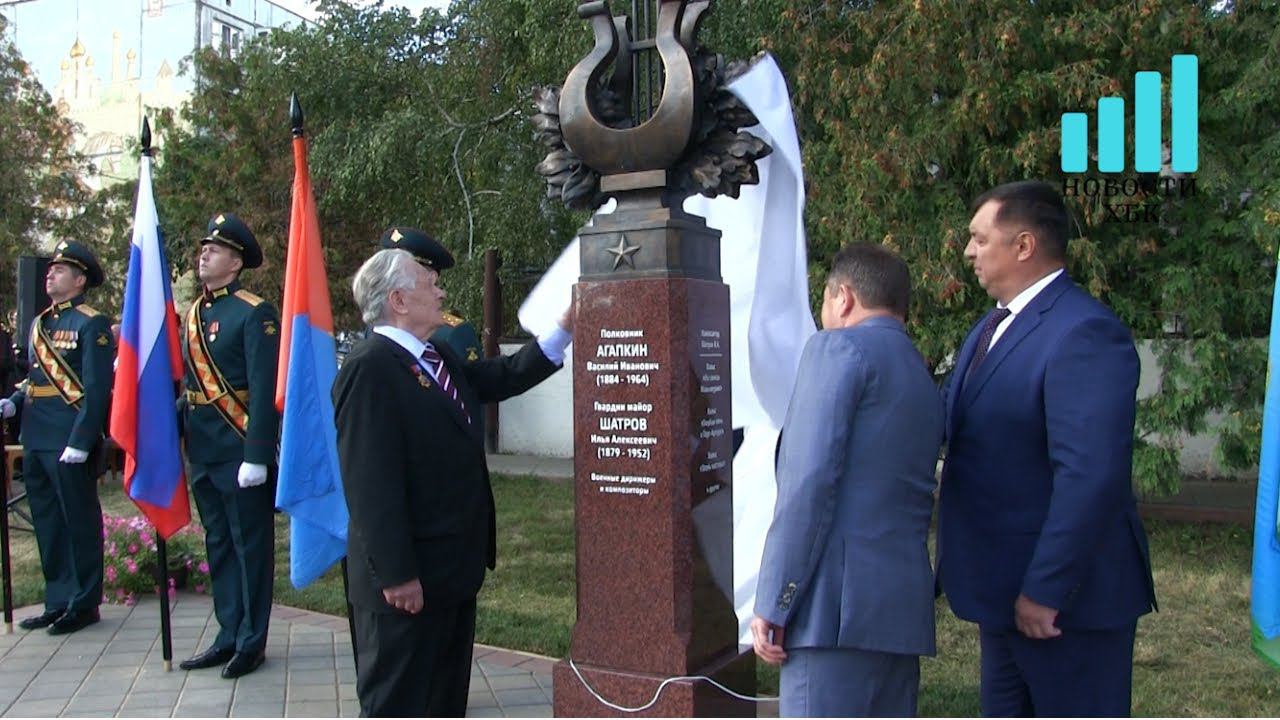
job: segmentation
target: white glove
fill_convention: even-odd
[[[238,474],[238,483],[241,488],[247,488],[261,485],[266,482],[268,473],[268,466],[261,464],[256,464],[244,462],[240,466]]]
[[[8,419],[14,416],[16,412],[16,407],[8,398],[0,398],[0,418]]]
[[[77,464],[84,463],[90,454],[86,451],[67,446],[61,456],[59,462],[70,464]]]

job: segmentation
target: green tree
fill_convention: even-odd
[[[344,2],[322,2],[323,17],[316,26],[274,33],[247,46],[236,58],[202,50],[184,69],[199,78],[194,96],[178,113],[163,111],[157,121],[163,149],[156,177],[156,192],[171,257],[180,270],[187,270],[208,217],[219,210],[235,210],[252,227],[265,248],[266,265],[247,280],[267,297],[280,297],[293,166],[286,103],[291,92],[298,93],[306,113],[312,172],[336,311],[345,328],[359,326],[347,287],[360,262],[371,253],[382,230],[393,223],[418,226],[444,241],[460,263],[443,277],[453,305],[472,317],[478,316],[484,249],[501,246],[509,277],[526,267],[544,267],[570,238],[577,223],[567,212],[542,202],[540,180],[532,171],[539,151],[523,118],[534,78],[543,74],[535,59],[565,48],[553,38],[559,19],[550,12],[552,2],[477,2],[457,2],[448,16],[429,10],[416,17],[402,9],[356,8]]]
[[[963,257],[970,200],[995,184],[1034,176],[1062,183],[1057,150],[1062,111],[1091,109],[1099,96],[1119,94],[1131,109],[1134,71],[1168,69],[1171,55],[1190,51],[1201,56],[1200,166],[1194,195],[1136,199],[1160,205],[1156,223],[1119,223],[1092,198],[1069,198],[1078,231],[1068,258],[1071,276],[1111,306],[1157,352],[1164,381],[1140,405],[1137,475],[1146,489],[1166,490],[1176,483],[1178,433],[1202,431],[1215,418],[1227,467],[1248,466],[1257,455],[1267,321],[1280,217],[1277,122],[1261,109],[1277,105],[1278,3],[1168,0],[1020,0],[966,1],[719,0],[702,33],[706,44],[732,60],[770,49],[789,77],[804,154],[813,288],[838,247],[855,239],[880,241],[905,255],[918,283],[910,328],[933,368],[943,372],[971,324],[989,304]],[[313,177],[339,325],[358,327],[348,288],[351,276],[388,224],[415,224],[445,241],[460,262],[444,279],[453,306],[474,319],[479,313],[483,250],[498,247],[505,261],[508,331],[531,270],[546,268],[587,218],[547,200],[534,168],[544,153],[527,121],[533,87],[560,83],[592,41],[568,0],[455,0],[446,13],[364,7],[324,0],[322,19],[314,26],[270,33],[231,59],[208,51],[196,54],[185,68],[199,79],[190,104],[156,119],[162,150],[155,185],[172,261],[186,270],[209,215],[228,208],[244,216],[265,246],[268,267],[249,279],[267,297],[280,297],[292,171],[287,100],[296,90],[306,110]],[[100,202],[117,238],[127,233],[132,189],[121,185]]]
[[[195,54],[182,70],[198,77],[196,94],[179,112],[162,111],[155,122],[163,147],[154,181],[171,259],[180,271],[187,271],[209,215],[227,209],[242,215],[265,247],[266,266],[245,279],[266,297],[280,297],[292,173],[287,98],[297,91],[306,113],[313,179],[337,316],[344,327],[359,326],[348,291],[350,279],[385,227],[394,223],[418,226],[441,239],[456,256],[459,266],[443,275],[451,304],[469,317],[479,318],[484,250],[501,249],[507,303],[506,330],[514,329],[514,309],[535,275],[555,258],[587,218],[546,200],[541,178],[532,170],[544,153],[528,123],[534,87],[559,83],[592,43],[589,30],[562,0],[456,0],[446,14],[429,10],[416,17],[401,8],[363,7],[327,0],[317,25],[269,34],[230,58],[208,50]],[[765,45],[753,22],[785,3],[732,0],[720,4],[707,29],[732,39],[729,57],[747,57]],[[116,188],[119,219],[131,188]]]
[[[930,364],[943,371],[971,324],[989,304],[963,259],[970,200],[1001,182],[1036,177],[1062,183],[1058,154],[1060,113],[1091,108],[1100,95],[1122,95],[1131,114],[1134,71],[1169,68],[1171,54],[1191,52],[1201,56],[1201,154],[1196,196],[1146,199],[1162,206],[1158,223],[1119,223],[1089,198],[1069,197],[1080,234],[1070,245],[1069,271],[1076,280],[1113,307],[1141,339],[1152,339],[1165,375],[1157,392],[1140,403],[1136,472],[1148,490],[1168,490],[1178,483],[1177,432],[1202,432],[1211,413],[1221,413],[1223,459],[1232,467],[1246,466],[1256,456],[1263,361],[1261,344],[1241,340],[1265,333],[1275,254],[1274,232],[1276,122],[1255,112],[1276,99],[1276,84],[1267,81],[1278,59],[1275,3],[1157,2],[1028,2],[1024,0],[854,3],[818,0],[796,4],[786,11],[785,44],[796,48],[792,70],[809,182],[810,259],[817,271],[840,245],[855,239],[879,241],[901,252],[911,264],[919,290],[913,304],[911,328]]]

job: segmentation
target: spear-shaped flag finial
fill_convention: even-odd
[[[142,126],[141,134],[140,138],[142,155],[148,156],[152,156],[151,137],[151,131],[148,118],[144,115]]]
[[[304,134],[304,121],[303,112],[296,92],[291,93],[290,106],[290,116],[293,136],[300,137]]]

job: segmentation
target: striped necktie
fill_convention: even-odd
[[[456,386],[453,382],[440,354],[433,346],[427,345],[422,353],[422,357],[432,369],[441,388],[446,394],[450,396],[457,405],[469,424],[471,420]]]

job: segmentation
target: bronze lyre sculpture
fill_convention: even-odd
[[[595,209],[611,194],[623,202],[627,192],[664,187],[669,200],[697,192],[712,197],[723,193],[737,198],[739,186],[759,182],[755,162],[772,151],[762,140],[739,129],[756,124],[756,118],[724,85],[742,65],[726,68],[722,57],[704,50],[697,42],[698,28],[711,6],[711,0],[658,0],[653,38],[635,39],[632,32],[650,18],[649,6],[631,2],[631,15],[613,16],[606,0],[580,4],[577,14],[590,22],[594,33],[595,47],[571,70],[562,89],[544,88],[535,92],[535,126],[550,152],[537,169],[548,183],[548,195],[575,209]],[[654,90],[661,89],[654,107]]]

